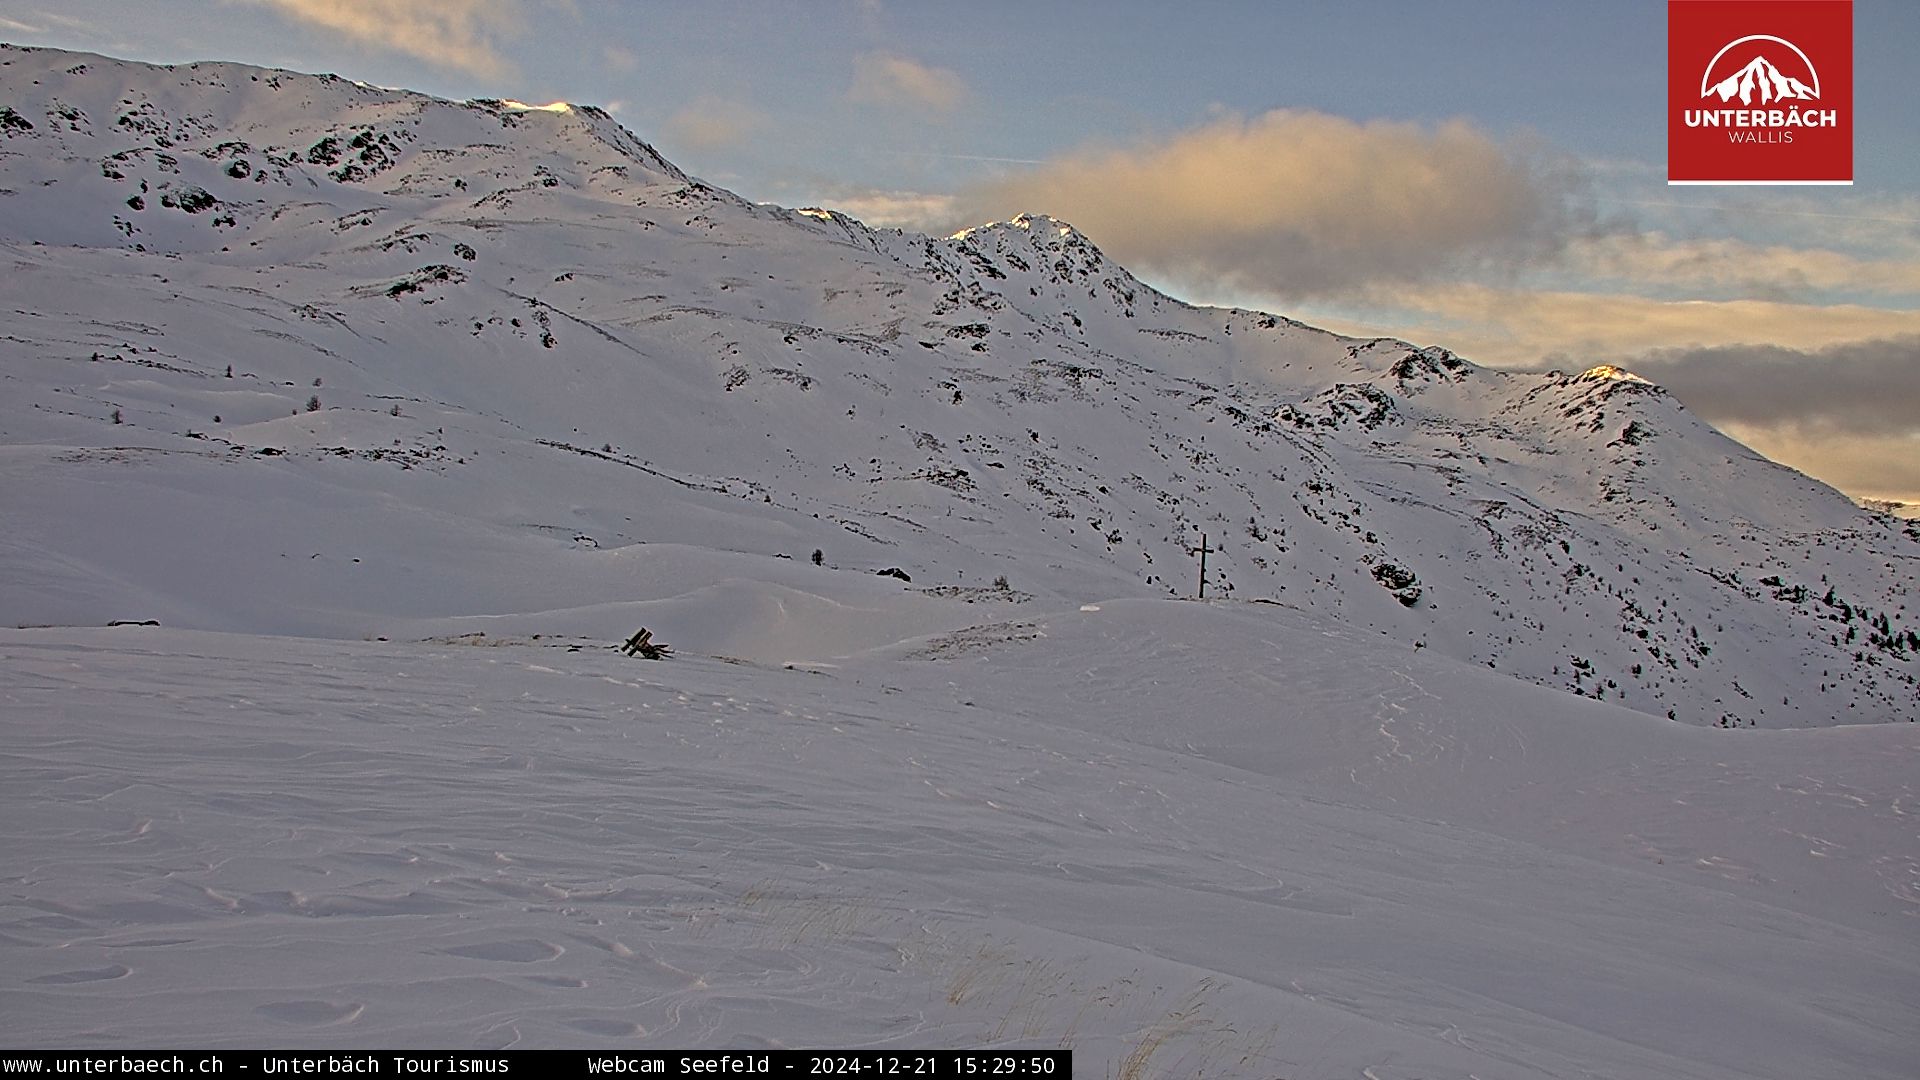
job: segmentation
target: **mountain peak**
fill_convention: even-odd
[[[576,107],[564,101],[557,101],[542,105],[527,104],[513,99],[505,99],[501,102],[504,107],[521,111],[532,111],[561,113],[565,114],[574,112]]]
[[[42,155],[98,159],[103,176],[148,185],[142,196],[192,187],[238,205],[259,202],[267,187],[346,186],[365,193],[471,199],[539,187],[607,190],[693,183],[691,178],[598,107],[485,99],[456,102],[340,78],[223,62],[155,66],[60,50],[7,46],[0,69],[15,90],[10,104],[33,126],[17,132],[50,144]],[[20,202],[39,203],[60,193],[36,192]],[[44,227],[57,226],[58,214],[42,217]]]
[[[1587,380],[1621,381],[1651,385],[1655,385],[1651,381],[1623,368],[1610,364],[1601,364],[1580,372],[1577,378]]]
[[[0,561],[24,587],[0,594],[0,621],[68,623],[124,617],[128,598],[170,626],[360,637],[485,613],[602,636],[641,610],[682,648],[773,660],[752,642],[799,641],[819,660],[947,627],[969,607],[1192,595],[1193,550],[1206,537],[1208,598],[1273,600],[1485,670],[1689,722],[1792,727],[1912,714],[1916,638],[1900,606],[1912,580],[1885,572],[1916,550],[1898,524],[1736,444],[1633,375],[1605,365],[1579,377],[1480,370],[1444,349],[1342,337],[1259,312],[1188,306],[1157,293],[1065,221],[1031,213],[943,238],[869,230],[838,214],[762,208],[686,176],[596,107],[463,102],[227,63],[159,68],[72,53],[7,51],[0,62],[0,234],[12,263],[0,340],[15,379],[0,400],[10,524]]]
[[[1048,237],[1085,239],[1085,234],[1072,225],[1046,214],[1022,213],[1009,218],[963,229],[950,235],[949,239],[964,240],[977,235],[1016,231],[1030,233],[1042,238]]]

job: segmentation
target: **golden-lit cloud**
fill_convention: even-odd
[[[676,145],[700,151],[712,151],[738,145],[767,124],[768,118],[762,112],[742,102],[710,96],[701,96],[677,111],[666,123],[666,130]]]
[[[858,103],[942,113],[951,112],[966,98],[967,88],[960,76],[951,70],[927,65],[913,59],[893,54],[874,52],[854,57],[854,78],[847,95],[849,100]]]
[[[293,20],[329,30],[359,44],[401,52],[434,65],[494,78],[507,73],[510,66],[497,49],[501,41],[520,33],[523,5],[513,0],[245,0],[272,9]]]
[[[871,227],[922,230],[927,222],[948,220],[954,214],[954,198],[950,195],[912,191],[861,189],[840,192],[817,200],[822,207],[840,211]]]
[[[1425,344],[1443,344],[1480,363],[1511,367],[1592,366],[1667,348],[1702,348],[1760,343],[1808,351],[1846,342],[1920,334],[1920,310],[1851,304],[1811,304],[1749,299],[1719,301],[1669,300],[1614,293],[1533,289],[1462,282],[1373,288],[1357,292],[1338,308],[1270,305],[1341,331],[1392,335]]]
[[[1078,150],[1042,166],[974,186],[960,196],[966,224],[1037,211],[1070,221],[1121,262],[1183,284],[1291,297],[1329,295],[1365,282],[1418,280],[1440,276],[1476,260],[1535,260],[1557,250],[1572,223],[1567,207],[1571,180],[1461,120],[1431,127],[1383,120],[1363,123],[1314,111],[1278,110],[1250,118],[1228,114],[1176,135],[1135,145]]]
[[[1920,506],[1920,337],[1866,341],[1817,351],[1733,347],[1629,360],[1632,369],[1666,385],[1693,412],[1769,458],[1787,464],[1858,498],[1878,498]]]
[[[1817,432],[1789,425],[1760,426],[1728,422],[1720,425],[1728,434],[1771,459],[1790,465],[1857,498],[1885,499],[1912,505],[1920,504],[1920,434],[1876,435],[1826,431]]]
[[[1738,345],[1686,350],[1659,350],[1632,360],[1630,369],[1665,386],[1712,422],[1763,428],[1791,428],[1809,435],[1920,436],[1920,334],[1910,336],[1872,339],[1812,349],[1787,348],[1775,345]]]

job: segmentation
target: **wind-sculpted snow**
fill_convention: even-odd
[[[1514,681],[1291,609],[1126,600],[981,619],[828,666],[628,660],[603,643],[471,635],[422,644],[303,641],[144,628],[0,631],[0,812],[8,823],[0,913],[0,1042],[38,1046],[516,1047],[1072,1046],[1079,1076],[1540,1080],[1601,1075],[1706,1078],[1907,1077],[1920,1028],[1920,849],[1913,838],[1915,726],[1736,734],[1678,725]]]
[[[940,239],[869,229],[841,214],[755,206],[685,175],[598,110],[446,101],[344,81],[219,63],[157,68],[69,52],[0,49],[0,221],[9,286],[0,324],[8,392],[0,400],[0,562],[10,578],[0,617],[15,626],[155,618],[170,626],[360,637],[403,635],[422,621],[598,610],[592,632],[625,637],[634,608],[729,583],[812,597],[824,640],[856,648],[887,636],[826,626],[883,587],[925,628],[970,618],[959,598],[996,581],[1046,601],[1192,595],[1204,536],[1210,597],[1280,600],[1510,677],[1697,725],[1790,727],[1916,718],[1915,529],[1760,457],[1701,423],[1657,386],[1609,371],[1531,376],[1484,369],[1443,349],[1338,337],[1271,314],[1188,307],[1139,282],[1070,225],[1033,215]]]

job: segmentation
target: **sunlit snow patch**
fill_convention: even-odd
[[[1038,215],[1023,213],[1005,221],[993,222],[964,229],[950,235],[949,239],[957,240],[966,239],[975,233],[1002,226],[1019,228],[1033,232],[1036,225],[1053,228],[1059,236],[1072,236],[1076,231],[1073,226],[1046,215]]]
[[[1580,373],[1579,378],[1634,382],[1651,384],[1651,381],[1627,370],[1611,364],[1603,364],[1588,369]]]

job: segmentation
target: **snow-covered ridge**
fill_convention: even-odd
[[[475,618],[623,636],[646,613],[676,645],[768,660],[825,659],[975,618],[983,605],[1191,595],[1204,537],[1210,599],[1288,603],[1486,670],[1692,724],[1793,726],[1915,718],[1914,530],[1728,441],[1655,386],[1605,364],[1579,375],[1494,372],[1440,348],[1341,337],[1268,313],[1190,307],[1146,287],[1068,224],[1034,215],[938,238],[871,229],[844,215],[756,206],[686,175],[598,108],[463,102],[227,63],[160,68],[74,53],[0,48],[0,247],[10,262],[0,426],[5,516],[6,623],[88,623],[135,616],[195,627],[360,637],[452,632]]]

